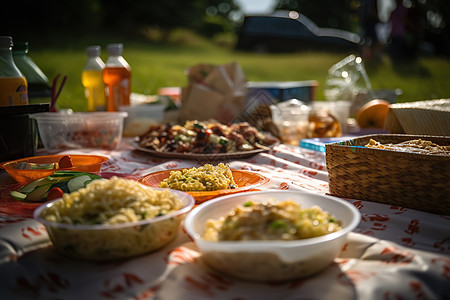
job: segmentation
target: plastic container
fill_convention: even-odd
[[[297,99],[291,99],[291,100],[278,103],[277,105],[270,105],[273,123],[278,127],[280,133],[280,137],[283,143],[294,145],[298,145],[299,140],[307,136],[308,124],[309,124],[308,119],[310,111],[310,107]]]
[[[117,224],[95,224],[91,225],[79,224],[72,224],[53,222],[45,220],[42,215],[59,201],[63,199],[59,199],[41,206],[34,211],[34,218],[38,221],[44,224],[52,242],[56,250],[61,253],[72,258],[95,261],[114,261],[144,254],[160,248],[166,245],[174,239],[178,233],[182,222],[187,212],[191,210],[194,205],[194,199],[188,194],[178,191],[171,190],[170,192],[176,195],[182,204],[182,206],[179,210],[163,215],[148,219],[132,222],[128,222]],[[131,239],[120,237],[132,237]]]
[[[132,137],[139,136],[147,132],[150,126],[154,125],[159,124],[163,121],[164,117],[164,112],[166,108],[167,104],[145,104],[141,105],[127,106],[122,106],[118,109],[121,111],[127,112],[128,115],[124,123],[124,136]]]
[[[248,82],[248,98],[253,98],[253,96],[263,91],[268,93],[272,97],[278,101],[283,101],[295,98],[300,100],[308,104],[309,103],[315,100],[316,92],[318,86],[318,82],[314,80],[308,80],[306,81],[285,81],[277,82],[279,81],[259,82]]]
[[[48,152],[52,153],[67,149],[91,148],[114,149],[120,144],[122,136],[124,119],[128,114],[125,112],[78,112],[68,113],[63,111],[56,113],[40,113],[29,116],[37,121],[38,129],[43,145]]]
[[[127,61],[122,57],[123,49],[123,44],[118,43],[116,44],[109,44],[107,48],[108,56],[105,67],[103,71],[103,80],[106,86],[105,90],[107,99],[106,104],[106,111],[118,111],[120,107],[130,105],[131,83],[131,69]]]
[[[87,100],[87,107],[88,111],[104,111],[106,106],[105,95],[105,85],[103,81],[103,69],[105,68],[105,64],[100,57],[101,47],[96,45],[94,46],[90,46],[86,48],[86,52],[88,59],[82,71],[81,80],[85,90],[85,96]]]
[[[0,106],[25,105],[29,104],[28,95],[28,85],[26,79],[14,62],[12,55],[12,51],[13,41],[11,36],[0,36]]]
[[[341,133],[348,133],[347,125],[347,121],[350,115],[350,109],[352,105],[352,102],[343,100],[339,101],[315,101],[312,106],[313,111],[320,111],[332,114],[339,122],[341,129]]]
[[[29,49],[29,42],[21,42],[19,43],[15,43],[12,51],[14,62],[21,72],[25,77],[27,81],[28,87],[28,93],[29,103],[35,104],[40,103],[49,103],[51,100],[51,86],[49,85],[49,81],[47,77],[43,72],[36,64],[28,55]]]
[[[202,259],[212,268],[226,274],[237,278],[254,281],[265,281],[269,282],[289,280],[308,276],[318,272],[329,266],[340,252],[346,241],[347,234],[358,226],[361,219],[358,209],[350,203],[335,197],[327,196],[301,191],[257,191],[225,196],[203,203],[192,210],[186,218],[184,223],[186,232],[198,247],[202,254]],[[282,201],[290,199],[300,204],[302,208],[308,208],[316,205],[333,215],[342,222],[342,229],[338,231],[318,237],[288,241],[270,240],[210,241],[203,239],[206,222],[210,219],[216,220],[225,215],[239,205],[248,202],[260,202],[272,198],[277,201]]]
[[[38,131],[34,121],[30,119],[30,115],[49,111],[49,104],[32,104],[28,105],[8,106],[0,106],[0,162],[27,157],[35,155],[38,145],[39,138]]]

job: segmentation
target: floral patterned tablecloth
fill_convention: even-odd
[[[204,263],[198,250],[181,229],[175,240],[162,249],[137,258],[112,262],[89,262],[70,259],[60,255],[52,247],[44,227],[30,217],[12,213],[0,215],[0,294],[2,299],[249,299],[448,299],[450,292],[450,216],[432,214],[411,209],[364,201],[359,199],[345,199],[357,207],[363,217],[360,225],[349,235],[348,240],[341,253],[327,269],[311,277],[282,283],[259,283],[247,282],[227,277],[208,268]],[[227,161],[232,169],[241,169],[259,173],[271,179],[259,189],[301,190],[321,194],[328,193],[328,180],[324,153],[286,145],[277,145],[270,151],[247,158]],[[198,166],[205,162],[158,158],[132,148],[126,139],[117,150],[73,150],[62,152],[66,154],[98,154],[108,156],[110,160],[102,167],[101,174],[110,176],[115,175],[136,179],[153,172],[169,169]],[[0,207],[8,204],[9,191],[18,186],[3,170],[0,176]]]

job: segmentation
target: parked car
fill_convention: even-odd
[[[332,28],[323,28],[318,26],[311,20],[304,15],[293,11],[278,11],[270,15],[246,15],[239,31],[236,49],[244,51],[271,52],[290,52],[310,50],[337,51],[341,51],[351,53],[359,52],[360,48],[362,44],[362,40],[358,34],[340,29]]]

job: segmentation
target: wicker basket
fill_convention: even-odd
[[[439,145],[450,145],[450,137],[436,136],[402,135],[385,134],[381,135],[369,135],[338,143],[326,144],[326,161],[329,178],[329,187],[331,195],[340,197],[358,199],[405,207],[445,215],[450,215],[450,156],[428,155],[361,147],[366,145],[371,138],[381,143],[397,143],[418,138],[431,141]]]

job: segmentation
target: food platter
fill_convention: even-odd
[[[234,189],[224,189],[213,191],[187,191],[186,193],[190,194],[195,200],[197,205],[205,201],[221,196],[237,193],[249,191],[254,191],[258,190],[258,187],[268,182],[269,179],[259,174],[250,171],[231,169],[235,183],[238,187]],[[139,179],[138,181],[145,185],[152,187],[158,187],[161,182],[165,179],[169,177],[172,171],[183,170],[181,169],[170,169],[172,170],[167,170],[151,173]]]
[[[24,184],[31,182],[37,179],[45,177],[54,173],[56,169],[51,168],[49,169],[17,169],[16,165],[20,163],[45,164],[57,163],[63,156],[69,156],[60,154],[58,155],[52,155],[28,157],[24,158],[1,163],[0,165],[0,169],[4,169],[13,179],[19,183]],[[64,168],[58,168],[58,170],[63,170],[95,173],[100,171],[102,164],[106,162],[108,158],[104,156],[96,155],[87,155],[79,154],[77,155],[71,154],[70,157],[73,162],[73,166]]]
[[[238,152],[224,153],[214,153],[210,154],[196,153],[190,153],[170,152],[158,151],[151,149],[141,147],[137,141],[132,141],[131,146],[136,150],[141,151],[157,157],[168,158],[184,159],[189,160],[210,161],[227,160],[245,158],[251,157],[257,154],[261,153],[266,152],[273,148],[277,143],[267,147],[267,149],[257,149],[245,151]]]
[[[161,124],[151,126],[146,133],[140,136],[136,137],[132,146],[136,149],[159,157],[170,158],[205,160],[212,161],[245,158],[250,157],[259,153],[268,151],[275,145],[280,143],[279,139],[268,132],[260,131],[255,127],[246,122],[239,122],[226,125],[214,120],[205,121],[189,120],[183,124]]]

